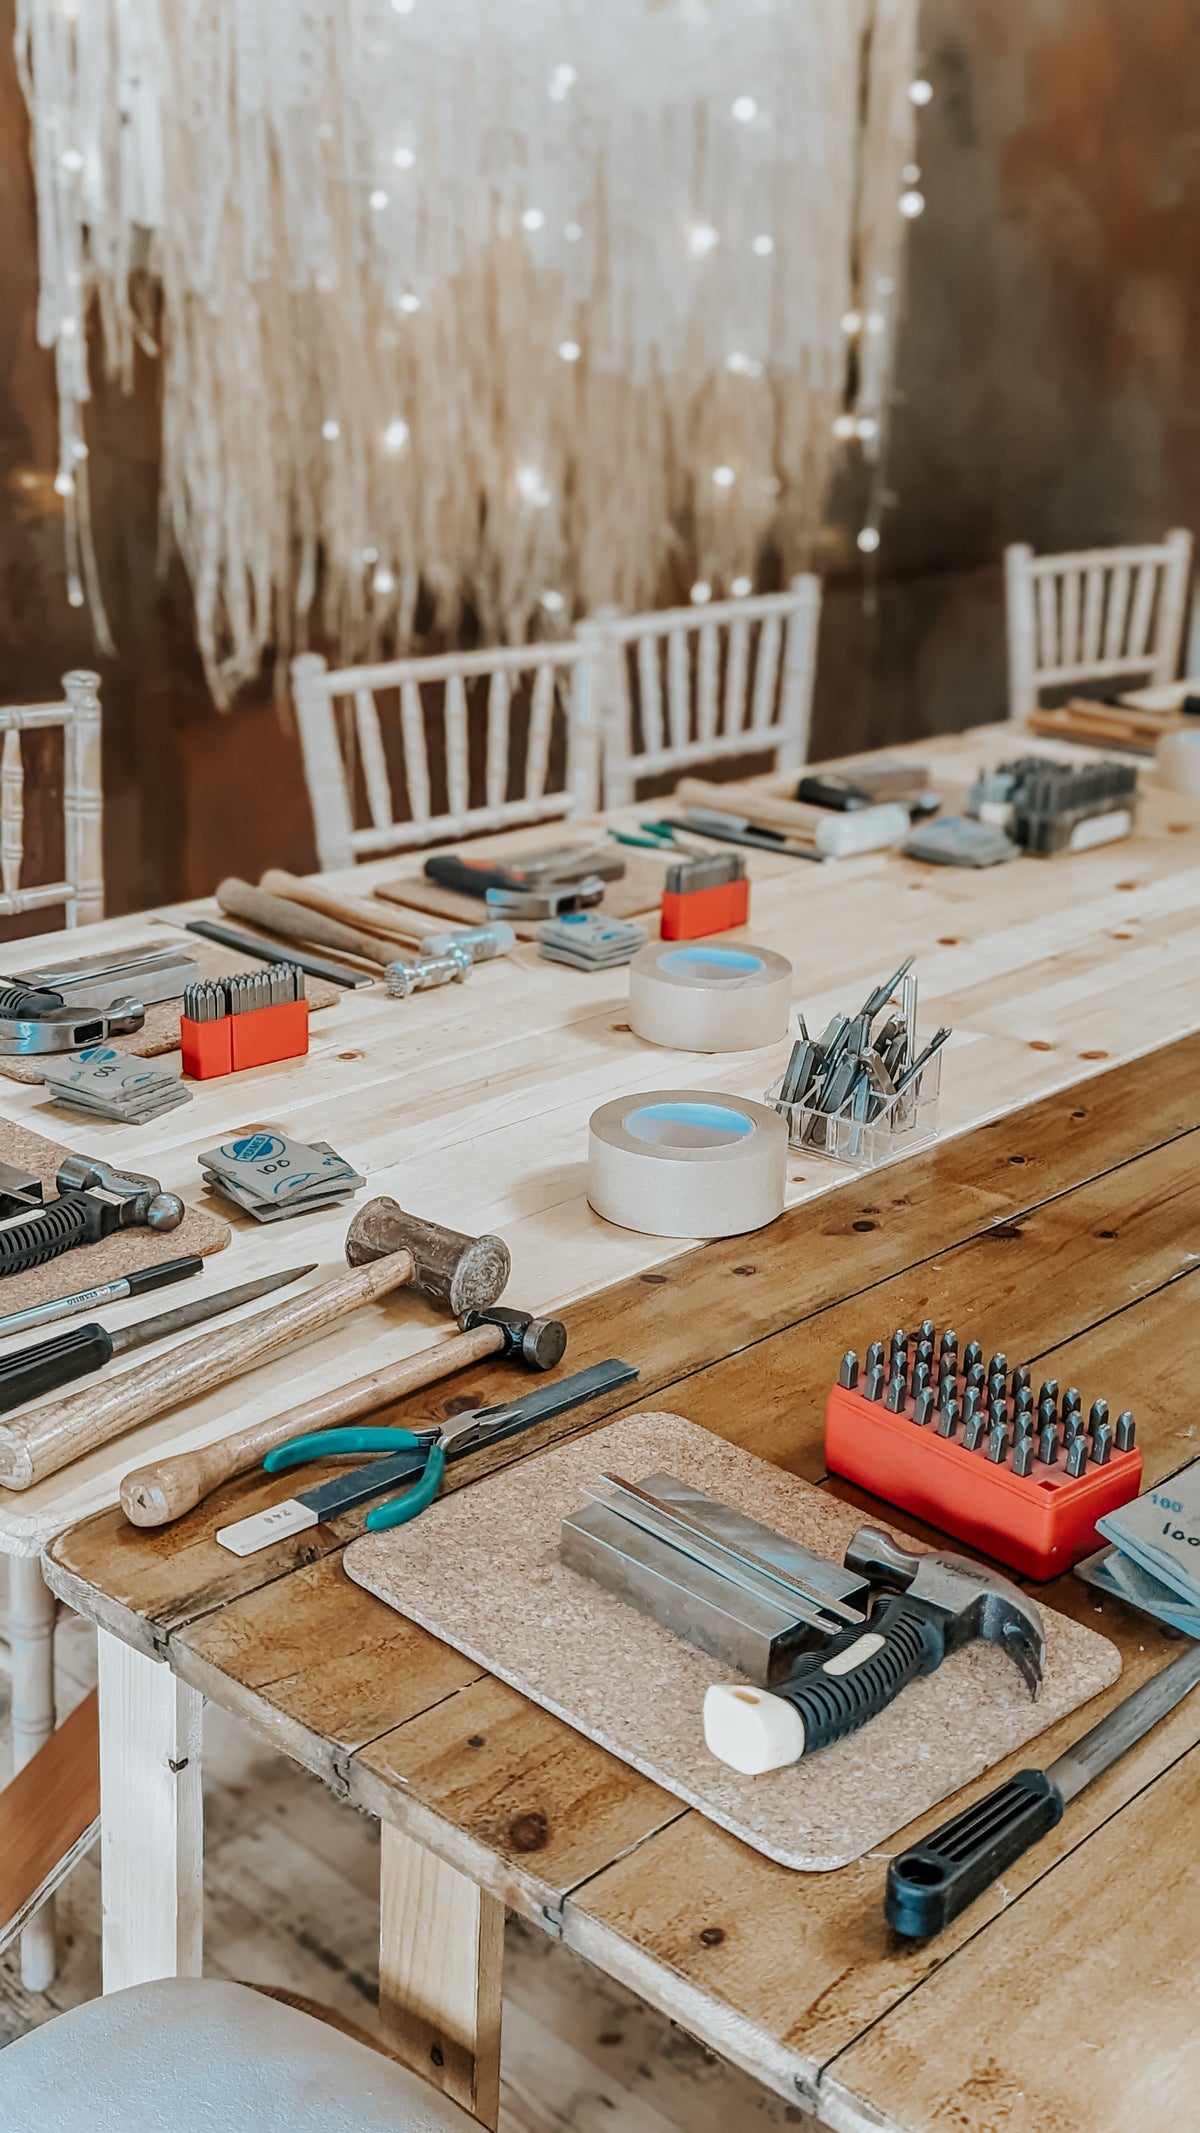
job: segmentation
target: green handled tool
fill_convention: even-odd
[[[614,1358],[500,1404],[471,1410],[423,1430],[348,1426],[302,1435],[272,1449],[262,1463],[268,1473],[286,1472],[313,1459],[372,1453],[387,1455],[217,1531],[217,1543],[236,1555],[246,1555],[354,1509],[389,1490],[397,1482],[412,1480],[412,1487],[368,1512],[364,1523],[373,1532],[411,1522],[433,1503],[441,1486],[447,1460],[497,1442],[637,1379],[637,1368]]]

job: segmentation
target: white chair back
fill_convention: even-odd
[[[1044,690],[1084,682],[1110,682],[1145,677],[1152,685],[1171,681],[1178,671],[1193,542],[1187,530],[1175,529],[1159,544],[1037,556],[1029,545],[1015,544],[1005,550],[1010,718],[1025,719],[1037,708]]]
[[[67,928],[102,919],[104,896],[102,833],[101,723],[98,674],[87,670],[73,670],[63,677],[64,701],[0,710],[0,916],[11,917],[63,904]],[[63,728],[64,879],[41,885],[20,886],[25,854],[25,773],[21,734],[57,726]]]
[[[321,869],[330,871],[391,850],[411,849],[462,835],[526,825],[591,811],[596,806],[598,753],[591,721],[591,654],[584,643],[571,641],[402,660],[331,671],[317,654],[302,655],[292,662],[293,687]],[[396,808],[392,768],[403,772],[404,806]],[[359,786],[369,822],[357,823]],[[439,714],[429,692],[438,686],[443,694]]]
[[[787,592],[633,616],[598,614],[578,626],[577,637],[592,648],[596,659],[597,718],[602,730],[604,806],[632,803],[640,780],[727,758],[769,756],[777,769],[798,769],[807,756],[821,588],[815,575],[796,576]]]

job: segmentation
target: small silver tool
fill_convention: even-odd
[[[462,983],[473,968],[472,956],[464,949],[453,947],[440,954],[425,956],[411,963],[397,961],[388,965],[384,973],[389,996],[404,998],[419,990],[436,988],[449,983]]]

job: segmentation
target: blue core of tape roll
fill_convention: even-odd
[[[720,980],[738,979],[761,972],[765,967],[761,958],[745,951],[711,946],[693,946],[675,950],[660,958],[659,968],[670,974]]]
[[[750,1136],[755,1129],[753,1120],[740,1111],[715,1104],[680,1101],[641,1106],[626,1115],[623,1122],[627,1131],[636,1139],[659,1146],[714,1146],[735,1144]]]

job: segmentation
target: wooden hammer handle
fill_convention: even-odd
[[[37,1406],[0,1424],[0,1485],[22,1490],[148,1419],[228,1383],[269,1358],[413,1279],[414,1257],[405,1249],[389,1257],[352,1270],[250,1318],[202,1335],[158,1357],[68,1397]]]
[[[380,937],[305,908],[285,898],[275,896],[233,877],[220,882],[215,895],[222,912],[249,922],[274,935],[327,948],[384,968],[397,957]]]
[[[812,843],[817,823],[828,819],[828,811],[800,802],[735,784],[715,784],[694,778],[683,778],[677,786],[674,797],[687,805],[703,807],[736,816],[756,826],[789,832],[796,841]]]
[[[353,1421],[497,1352],[504,1345],[502,1329],[490,1324],[457,1336],[430,1349],[339,1387],[308,1403],[249,1426],[211,1444],[154,1462],[123,1477],[119,1498],[126,1516],[137,1527],[158,1527],[181,1517],[221,1484],[259,1465],[268,1450],[296,1436]]]
[[[385,944],[409,949],[428,934],[437,930],[437,922],[427,916],[418,934],[401,909],[346,895],[337,895],[320,883],[305,880],[280,869],[269,869],[260,877],[259,890],[346,925],[381,937]]]

